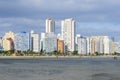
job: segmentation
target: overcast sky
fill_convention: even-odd
[[[60,21],[65,19],[66,18],[74,18],[76,22],[76,33],[87,36],[94,35],[105,35],[114,36],[119,38],[120,36],[120,0],[0,0],[0,35],[3,35],[3,33],[10,30],[16,32],[26,31],[28,32],[33,29],[34,30],[39,33],[45,31],[45,19],[50,17],[55,19],[56,21],[56,33],[60,33]]]

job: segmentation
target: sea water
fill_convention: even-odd
[[[21,59],[0,59],[0,80],[120,80],[120,59],[115,60],[112,58],[89,58],[81,59],[83,58],[77,59],[58,59],[54,58],[52,59],[27,59],[29,60]]]

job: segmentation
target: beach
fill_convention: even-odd
[[[107,55],[103,56],[0,56],[0,59],[35,59],[48,58],[113,58],[115,56],[110,55],[105,56]],[[120,56],[116,56],[116,57],[120,58]]]

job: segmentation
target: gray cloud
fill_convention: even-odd
[[[5,33],[3,32],[10,31],[18,32],[25,31],[29,32],[30,30],[34,30],[39,33],[42,31],[43,33],[45,25],[44,21],[39,19],[38,21],[38,19],[34,19],[22,18],[0,18],[0,32],[1,34],[0,35],[2,35]]]
[[[78,18],[76,19],[84,20],[84,17],[87,20],[92,17],[94,22],[94,18],[95,20],[99,20],[101,21],[105,19],[106,21],[115,17],[118,15],[119,15],[120,11],[118,11],[118,10],[120,6],[120,1],[118,0],[87,0],[10,0],[12,1],[7,0],[4,0],[0,1],[0,9],[2,13],[0,13],[0,15],[6,17],[4,16],[19,17],[25,17],[36,18],[45,17],[45,18],[49,16],[55,17],[59,17],[58,16],[62,18],[67,17],[73,17]],[[79,18],[76,17],[81,17]]]
[[[29,30],[34,29],[39,33],[45,30],[45,19],[49,17],[53,17],[56,21],[56,26],[59,26],[56,28],[57,32],[60,32],[60,20],[64,20],[62,19],[67,18],[73,17],[76,20],[77,24],[77,33],[87,34],[91,33],[92,34],[106,34],[113,35],[115,32],[118,36],[120,24],[120,17],[119,19],[120,13],[119,9],[120,7],[120,1],[118,0],[0,0],[0,28],[2,29],[1,33],[10,30],[16,31],[16,32],[25,30],[26,31],[31,31]],[[106,28],[105,30],[103,29]]]

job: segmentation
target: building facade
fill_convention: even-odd
[[[40,38],[39,34],[35,33],[33,32],[35,31],[31,31],[30,38],[31,36],[31,42],[29,43],[31,43],[30,47],[31,45],[31,50],[35,52],[40,52]]]
[[[93,54],[95,53],[95,39],[96,38],[92,37],[90,39],[90,46],[91,50],[90,53]]]
[[[90,41],[89,45],[91,45],[89,47],[91,55],[92,54],[98,53],[101,54],[108,54],[113,53],[113,48],[112,50],[113,46],[113,41],[107,36],[92,36],[91,38],[90,36]],[[88,42],[87,43],[88,45]]]
[[[64,40],[57,39],[57,51],[61,53],[65,52],[64,51]]]
[[[46,18],[46,33],[50,33],[53,32],[54,34],[55,30],[55,22],[52,18],[48,18],[47,20]]]
[[[88,37],[86,37],[87,43],[87,54],[90,54],[91,52],[90,40],[90,38]]]
[[[2,42],[2,37],[0,37],[0,45],[2,48],[3,40]]]
[[[2,45],[4,50],[6,51],[10,50],[14,50],[14,32],[10,31],[8,32],[6,32],[4,37],[3,38],[2,42],[3,40],[3,44]]]
[[[99,45],[100,43],[100,52],[99,53],[103,54],[104,52],[104,45],[103,38],[100,38],[99,42],[100,40]]]
[[[15,50],[25,51],[30,50],[30,34],[25,32],[20,32],[22,33],[16,33],[15,35],[15,39],[14,37],[15,41],[14,39],[15,45]]]
[[[104,41],[104,54],[110,54],[110,40],[108,36],[105,36],[104,39],[103,43]]]
[[[114,42],[114,52],[120,53],[120,42]]]
[[[41,43],[40,41],[41,45],[41,49],[48,54],[52,52],[57,50],[57,38],[55,34],[53,33],[41,33]]]
[[[4,50],[3,49],[2,43],[3,45],[2,37],[0,37],[0,50]]]
[[[85,37],[82,37],[78,38],[78,54],[85,54],[83,55],[87,54],[87,39]]]
[[[80,35],[78,33],[75,38],[75,50],[78,51],[78,40],[80,37]]]
[[[65,48],[65,52],[68,51],[72,52],[73,51],[75,50],[75,21],[72,19],[65,19],[65,20],[61,22],[62,30],[61,28],[62,32],[61,30],[62,34],[62,37],[64,41]]]

